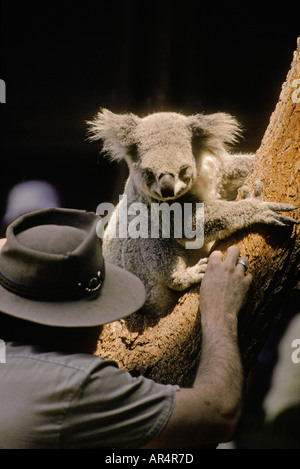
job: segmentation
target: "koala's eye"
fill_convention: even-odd
[[[179,173],[179,179],[184,182],[188,182],[190,180],[192,172],[190,167],[189,165],[185,165],[181,167]]]
[[[138,148],[137,144],[131,144],[127,149],[127,154],[135,161],[138,157]]]
[[[142,175],[147,185],[149,186],[155,182],[155,175],[152,170],[147,168],[143,170]]]

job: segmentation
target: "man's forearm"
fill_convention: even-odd
[[[224,323],[214,324],[210,322],[209,324],[202,324],[202,343],[201,360],[193,388],[195,392],[199,392],[200,406],[205,402],[208,412],[211,412],[214,419],[219,418],[221,424],[228,424],[228,438],[231,437],[232,429],[234,429],[241,412],[243,381],[243,372],[237,337],[237,329],[234,324]]]
[[[238,348],[235,328],[233,324],[228,328],[228,323],[219,322],[215,324],[210,320],[207,325],[203,322],[203,333],[201,359],[193,387],[188,389],[182,388],[176,394],[176,404],[169,424],[152,447],[160,448],[165,447],[171,448],[182,447],[201,447],[212,444],[228,441],[232,439],[240,413],[241,405],[241,392],[243,384],[243,378],[242,367]]]

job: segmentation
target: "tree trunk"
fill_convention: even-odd
[[[225,252],[229,245],[236,244],[240,247],[242,254],[248,256],[250,263],[249,270],[254,277],[248,302],[239,315],[239,336],[240,346],[246,373],[255,362],[264,342],[275,325],[286,314],[288,301],[293,293],[299,295],[300,277],[300,239],[298,226],[292,229],[284,227],[274,228],[259,226],[247,231],[242,231],[220,243],[218,248]],[[134,326],[136,319],[135,314],[128,320],[121,320],[105,326],[99,342],[97,354],[116,360],[120,367],[137,374],[142,374],[162,383],[177,383],[182,386],[188,386],[192,384],[201,353],[201,333],[200,316],[198,311],[199,287],[194,287],[182,296],[171,314],[164,317],[154,326],[149,325],[141,334]],[[263,200],[289,203],[300,206],[300,192],[299,188],[300,168],[300,38],[287,79],[282,88],[278,104],[272,116],[256,158],[255,165],[246,183],[252,188],[256,179],[263,180],[264,188]],[[300,222],[300,211],[296,210],[291,215]]]
[[[249,271],[253,274],[254,279],[250,298],[240,316],[239,325],[239,336],[241,352],[247,371],[254,364],[265,341],[273,328],[283,316],[290,313],[289,308],[295,308],[297,299],[299,307],[300,267],[300,229],[299,225],[292,230],[288,228],[276,228],[260,227],[250,233],[242,233],[222,244],[224,248],[228,247],[232,243],[237,242],[243,254],[249,257],[251,267]],[[267,201],[275,201],[292,204],[299,208],[290,214],[300,223],[300,65],[300,38],[299,36],[292,64],[285,83],[283,84],[278,103],[273,113],[257,154],[255,165],[246,183],[252,188],[257,179],[263,180],[264,186],[263,199]]]

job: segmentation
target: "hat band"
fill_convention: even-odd
[[[79,282],[70,288],[56,288],[54,292],[45,288],[34,288],[18,284],[8,279],[0,272],[0,284],[9,291],[23,297],[39,301],[60,301],[75,300],[87,298],[91,299],[99,295],[105,278],[105,264],[103,259],[102,268],[92,277],[86,281]]]

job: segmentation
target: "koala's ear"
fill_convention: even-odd
[[[222,145],[233,144],[237,141],[241,133],[241,128],[237,120],[231,115],[224,113],[217,113],[209,115],[197,114],[188,118],[190,127],[194,136],[202,136],[207,138],[213,146],[217,146],[218,143]]]
[[[115,160],[119,160],[125,157],[126,153],[126,149],[134,144],[133,137],[133,132],[139,121],[141,119],[133,114],[115,114],[106,109],[101,109],[94,119],[93,121],[87,121],[88,128],[89,140],[92,141],[101,140],[103,143],[103,151],[109,154],[110,157]]]

